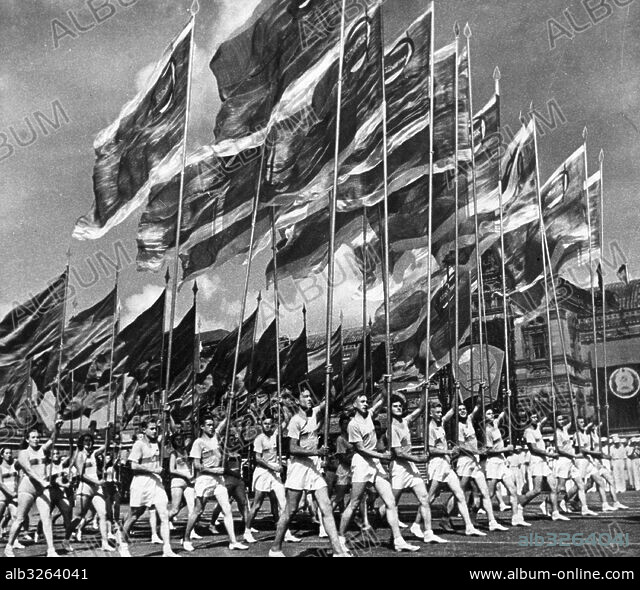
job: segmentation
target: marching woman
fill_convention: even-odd
[[[0,526],[2,526],[3,520],[7,511],[11,522],[15,519],[17,507],[17,496],[19,475],[14,463],[13,451],[7,447],[0,448]],[[24,548],[17,540],[13,543],[15,548]]]
[[[99,458],[104,455],[106,449],[104,445],[94,450],[94,436],[90,434],[85,434],[80,438],[79,450],[76,456],[75,465],[78,474],[79,484],[76,493],[76,505],[78,509],[77,519],[83,520],[90,506],[93,506],[98,518],[101,541],[101,550],[109,552],[114,551],[108,541],[107,530],[106,501],[103,486],[105,482],[98,472],[98,466]]]
[[[192,515],[195,505],[194,475],[189,452],[193,439],[178,432],[171,437],[172,451],[170,456],[169,471],[171,478],[171,508],[169,512],[169,519],[171,523],[181,510],[183,499],[186,505],[189,517]],[[190,535],[190,539],[199,539],[201,538],[193,529]]]
[[[47,546],[47,557],[59,557],[54,547],[51,516],[51,504],[50,485],[46,471],[48,461],[45,452],[53,446],[55,437],[62,424],[61,420],[56,422],[51,438],[41,446],[38,429],[30,429],[25,440],[25,448],[19,451],[17,462],[25,474],[18,487],[18,495],[16,516],[10,530],[8,541],[4,550],[4,555],[8,557],[14,557],[13,544],[26,517],[35,502],[42,522],[43,531]]]

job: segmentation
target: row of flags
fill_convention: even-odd
[[[489,251],[505,264],[508,299],[521,322],[539,314],[544,301],[541,227],[549,250],[549,272],[576,284],[574,269],[600,257],[601,172],[588,176],[585,144],[578,148],[539,188],[535,117],[525,121],[513,138],[502,138],[499,83],[494,96],[472,115],[469,55],[459,40],[435,49],[433,4],[394,43],[384,46],[382,2],[368,0],[343,16],[335,0],[278,0],[261,4],[248,26],[220,46],[210,62],[222,105],[215,121],[215,140],[183,158],[194,17],[167,48],[145,88],[123,108],[118,118],[95,139],[94,208],[77,222],[73,237],[97,240],[144,204],[138,227],[138,269],[159,272],[176,246],[178,202],[183,195],[180,254],[183,282],[247,254],[252,234],[258,250],[268,245],[273,222],[278,236],[276,259],[265,269],[269,283],[277,266],[280,278],[299,278],[324,270],[327,260],[328,206],[337,166],[336,245],[349,248],[370,289],[377,289],[383,269],[380,263],[384,229],[381,208],[387,182],[391,289],[390,330],[399,360],[413,361],[428,375],[445,365],[456,338],[452,318],[456,313],[461,339],[471,326],[470,309],[452,310],[455,291],[463,302],[478,288],[477,259]],[[64,386],[63,406],[80,407],[75,390],[90,383],[97,404],[113,391],[123,392],[126,411],[161,382],[165,338],[163,327],[165,295],[124,330],[117,330],[117,292],[112,292],[94,306],[69,319],[61,340],[67,272],[42,294],[13,312],[0,325],[0,367],[10,383],[19,381],[25,360],[39,391]],[[275,370],[276,325],[270,324],[259,338],[256,333],[257,311],[219,344],[203,375],[196,375],[195,304],[174,331],[176,358],[172,358],[170,404],[187,412],[193,383],[210,375],[216,404],[230,379],[240,329],[239,370],[245,370],[246,393],[268,386]],[[307,359],[306,329],[281,358],[283,384],[289,387],[324,379],[323,352],[311,350]],[[342,362],[333,372],[335,389],[349,395],[349,384],[368,377],[346,374]],[[383,308],[379,308],[370,335],[376,337],[385,331]],[[387,142],[387,177],[384,173],[382,149]],[[424,261],[431,261],[432,277],[425,276]],[[383,137],[382,117],[386,108],[387,136]],[[460,266],[453,269],[457,252]]]

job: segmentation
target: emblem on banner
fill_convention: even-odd
[[[611,375],[609,379],[609,386],[611,391],[618,397],[622,399],[630,399],[637,395],[640,390],[640,376],[636,370],[628,367],[623,367],[615,370]]]

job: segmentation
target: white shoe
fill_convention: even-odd
[[[494,531],[506,531],[509,529],[496,521],[492,521],[494,522],[489,523],[489,529],[491,532]]]
[[[12,546],[7,544],[5,547],[4,552],[4,556],[7,557],[15,557],[14,551]]]
[[[253,536],[251,532],[247,530],[245,532],[243,536],[245,542],[250,544],[259,542],[253,537]]]
[[[583,507],[585,508],[582,508],[581,515],[584,516],[597,516],[597,513],[591,510],[587,507]]]
[[[567,517],[563,515],[562,515],[558,512],[554,512],[551,517],[553,521],[559,521],[557,520],[565,521],[569,521],[571,520]]]
[[[150,542],[153,544],[163,544],[163,543],[162,539],[158,536],[157,535],[153,535]]]
[[[562,512],[567,513],[568,511],[566,503],[565,499],[561,500],[559,504],[560,510],[562,510]]]
[[[410,529],[410,533],[414,536],[419,539],[424,540],[425,536],[425,532],[423,532],[420,525],[414,522],[411,526]]]
[[[174,552],[170,546],[165,546],[163,549],[163,557],[180,557],[179,555]]]
[[[129,551],[128,544],[122,542],[118,548],[119,555],[122,557],[132,557]]]
[[[190,539],[193,540],[200,540],[204,537],[201,536],[193,530],[192,531],[190,534]]]
[[[285,534],[284,541],[287,542],[294,543],[298,543],[302,542],[302,539],[292,534],[290,530],[287,530]],[[325,532],[325,536],[329,536],[326,534],[326,530]]]
[[[618,501],[619,502],[615,502],[613,506],[616,509],[620,509],[627,510],[631,508],[623,504]]]
[[[540,504],[539,509],[540,507],[540,511],[544,516],[548,516],[548,510],[547,512],[546,502],[544,502]]]
[[[59,557],[58,553],[54,550],[56,549],[51,549],[53,550],[48,550],[47,553],[46,557]]]
[[[80,529],[78,529],[75,534],[75,538],[77,542],[81,542],[82,540],[82,530]]]
[[[487,534],[483,532],[474,527],[468,528],[470,529],[465,530],[465,535],[468,536],[476,536],[483,537]]]
[[[259,530],[254,528],[255,527],[251,527],[250,529],[251,533],[255,534],[260,532]]]
[[[603,503],[602,507],[602,511],[605,512],[610,512],[617,511],[617,508],[607,503]]]
[[[507,505],[508,504],[504,504],[500,506],[500,512],[504,512],[509,511],[511,510],[511,506]]]
[[[245,551],[249,549],[249,547],[239,542],[234,542],[236,543],[230,543],[228,547],[229,547],[230,550],[238,550]]]
[[[172,531],[176,529],[176,528],[173,522],[170,521],[169,524],[169,530]]]
[[[25,546],[21,544],[19,540],[16,539],[16,541],[14,541],[13,546],[14,549],[24,549],[25,547]]]
[[[482,508],[479,508],[477,512],[478,515],[486,515],[486,511]]]
[[[398,525],[400,529],[405,529],[409,528],[409,526],[401,521],[399,519],[398,521]]]
[[[70,541],[68,540],[63,540],[62,542],[62,546],[64,550],[68,553],[74,553],[75,551],[74,547],[72,546]]]
[[[105,552],[113,552],[116,550],[107,543],[103,543],[101,546],[101,550]]]
[[[281,551],[277,551],[270,549],[268,553],[268,557],[286,557],[284,553]]]
[[[423,539],[425,543],[448,543],[449,541],[438,536],[434,534],[432,530],[428,530],[430,531],[425,531]]]
[[[531,523],[526,522],[523,517],[519,515],[518,517],[514,517],[511,522],[512,526],[516,526],[531,527]]]
[[[195,550],[193,545],[190,541],[182,540],[182,546],[186,552],[192,552]]]
[[[414,552],[419,551],[420,547],[415,545],[412,545],[406,542],[403,538],[399,538],[394,540],[394,548],[396,552],[403,552],[401,551]]]
[[[34,541],[33,537],[29,534],[28,533],[24,533],[22,536],[22,538],[23,540],[31,543],[31,542],[35,542]]]

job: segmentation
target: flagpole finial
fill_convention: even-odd
[[[197,280],[194,280],[194,281],[192,289],[194,296],[196,296],[199,290],[197,282]]]
[[[534,113],[534,103],[533,99],[530,103],[529,108],[530,113]]]
[[[586,141],[588,136],[588,130],[586,126],[585,126],[582,133],[583,140]]]
[[[167,268],[165,275],[165,283],[167,286],[170,280],[170,273],[168,267]]]
[[[501,78],[501,72],[498,66],[496,66],[493,72],[493,79],[497,81],[499,81]]]
[[[262,299],[262,296],[261,289],[258,294],[257,301],[259,303],[260,303]]]
[[[458,22],[456,21],[453,28],[456,38],[459,37],[460,33],[460,28]]]
[[[193,1],[189,10],[189,13],[190,11],[192,17],[195,17],[198,13],[200,9],[200,6],[198,0],[193,0]]]
[[[464,33],[465,37],[468,39],[472,37],[472,31],[470,26],[468,22],[465,24]]]
[[[601,147],[601,149],[599,153],[599,161],[601,164],[604,160],[604,151]]]
[[[303,306],[302,310],[303,316],[306,316],[307,312],[306,306],[304,303]]]

